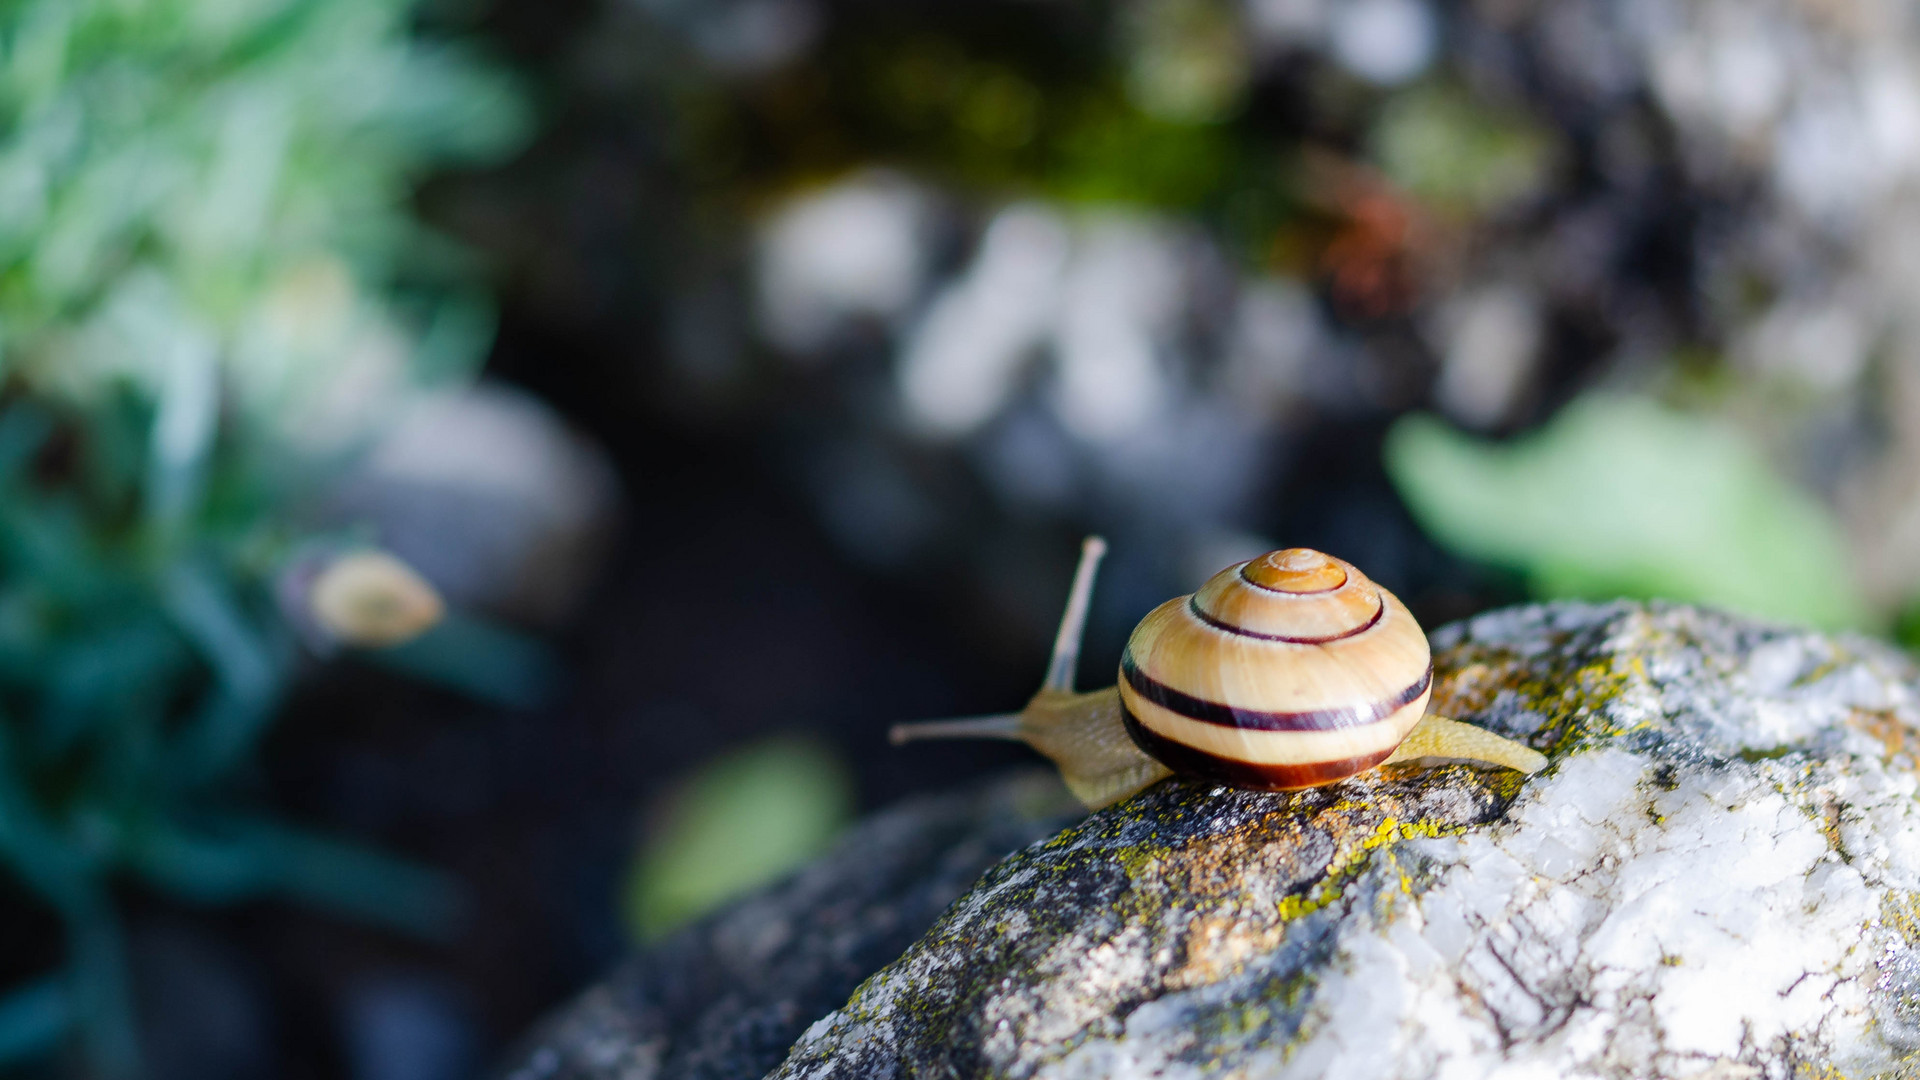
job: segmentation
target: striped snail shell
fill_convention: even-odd
[[[986,737],[1021,740],[1055,761],[1068,788],[1092,810],[1112,804],[1174,774],[1254,789],[1287,790],[1333,783],[1382,764],[1454,761],[1536,772],[1548,763],[1543,754],[1485,729],[1428,714],[1433,669],[1427,637],[1401,602],[1346,561],[1304,548],[1278,550],[1219,572],[1195,593],[1159,605],[1135,628],[1122,659],[1118,687],[1077,693],[1072,686],[1094,575],[1106,545],[1095,536],[1087,539],[1043,685],[1020,713],[896,725],[890,735],[896,744],[925,738]]]
[[[1192,595],[1171,600],[1149,613],[1134,630],[1121,661],[1119,691],[1126,730],[1141,749],[1176,772],[1248,788],[1286,790],[1330,783],[1370,769],[1390,756],[1425,715],[1432,687],[1431,655],[1425,634],[1402,603],[1346,561],[1308,549],[1279,550],[1219,572]]]

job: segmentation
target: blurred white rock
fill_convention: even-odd
[[[1326,86],[1355,114],[1321,118],[1365,133],[1361,153],[1340,149],[1345,184],[1378,170],[1388,183],[1363,216],[1330,185],[1325,207],[1346,223],[1336,239],[1374,244],[1369,270],[1408,277],[1409,299],[1385,321],[1315,296],[1327,268],[1312,251],[1246,249],[1235,218],[1032,194],[998,205],[929,174],[869,171],[796,198],[762,224],[756,266],[760,341],[799,364],[892,349],[892,394],[875,393],[860,362],[832,371],[849,405],[847,431],[821,434],[847,461],[884,460],[847,471],[863,499],[821,495],[836,522],[894,521],[859,541],[896,559],[977,492],[933,463],[956,453],[1005,509],[1100,516],[1106,529],[1164,520],[1169,504],[1216,516],[1194,527],[1229,530],[1262,518],[1262,469],[1283,480],[1297,465],[1275,456],[1314,428],[1431,405],[1471,429],[1532,423],[1566,379],[1677,381],[1720,366],[1743,377],[1713,383],[1714,409],[1754,432],[1782,465],[1840,505],[1880,607],[1890,612],[1912,595],[1911,520],[1874,507],[1908,503],[1920,474],[1895,460],[1920,445],[1920,411],[1880,388],[1920,372],[1920,7],[1891,0],[1125,0],[1112,9],[1114,41],[1132,105],[1164,123],[1189,124],[1260,93]],[[1530,162],[1519,195],[1449,205],[1390,152],[1403,122],[1434,176],[1464,160],[1494,176],[1510,160]],[[1243,35],[1219,72],[1192,62],[1222,24]],[[707,327],[749,323],[717,305]],[[1408,342],[1390,322],[1405,315],[1421,340]],[[1256,479],[1220,480],[1230,462]]]
[[[774,344],[801,358],[811,356],[828,344],[847,320],[862,317],[889,320],[901,314],[917,294],[923,269],[928,201],[918,187],[889,172],[865,173],[793,199],[776,212],[761,229],[756,264],[758,311],[761,329]]]
[[[1313,46],[1319,43],[1325,32],[1328,15],[1326,0],[1245,0],[1245,20],[1257,44],[1270,49]]]
[[[1437,322],[1442,366],[1435,388],[1436,401],[1450,417],[1470,427],[1483,428],[1495,426],[1510,416],[1528,386],[1541,347],[1543,313],[1537,296],[1517,284],[1499,283],[1463,291],[1443,303]]]
[[[1298,281],[1276,277],[1260,277],[1242,283],[1234,310],[1233,327],[1225,358],[1222,391],[1240,407],[1256,413],[1275,414],[1299,394],[1302,377],[1325,333],[1309,289]]]
[[[569,428],[549,407],[522,391],[499,383],[483,382],[472,387],[428,394],[406,411],[325,502],[323,516],[337,526],[369,528],[378,543],[418,571],[457,609],[487,612],[533,626],[557,627],[575,612],[598,571],[617,525],[622,498],[614,471],[602,449]]]
[[[1735,359],[1754,374],[1788,381],[1818,392],[1831,393],[1848,389],[1864,371],[1872,343],[1866,335],[1865,320],[1844,295],[1821,302],[1791,298],[1776,304],[1746,328],[1734,342]]]
[[[1376,84],[1392,86],[1407,82],[1423,73],[1433,61],[1439,42],[1439,27],[1432,9],[1422,0],[1351,0],[1334,5],[1330,22],[1330,42],[1334,59],[1355,76]]]
[[[1038,347],[1051,324],[1070,253],[1071,237],[1066,221],[1053,210],[1037,204],[1017,204],[999,211],[985,231],[970,269],[938,296],[905,343],[899,363],[900,391],[908,417],[931,434],[952,435],[968,432],[994,416],[1012,393],[1023,363]]]
[[[1057,359],[1056,408],[1067,429],[1088,442],[1110,442],[1138,433],[1173,396],[1159,358],[1174,320],[1186,305],[1178,230],[1165,223],[1117,215],[1089,220],[1079,231],[1053,336]]]

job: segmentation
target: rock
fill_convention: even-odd
[[[391,971],[355,977],[348,986],[341,1022],[346,1047],[347,1073],[353,1080],[451,1080],[472,1075],[476,1064],[476,1024],[455,988],[434,977],[405,971]]]
[[[502,1080],[642,1080],[658,1077],[759,1077],[774,1066],[809,1023],[842,1003],[861,980],[906,949],[984,870],[1011,852],[1055,832],[1082,814],[1052,775],[1026,771],[975,791],[911,800],[858,823],[828,855],[791,877],[683,930],[623,967],[538,1028],[498,1077]]]
[[[1920,827],[1912,746],[1920,745],[1913,666],[1879,643],[1771,627],[1695,608],[1628,604],[1531,606],[1492,613],[1436,634],[1436,708],[1529,741],[1554,759],[1536,778],[1459,766],[1388,769],[1324,789],[1272,796],[1173,781],[1083,820],[997,864],[919,940],[803,1033],[771,1075],[786,1078],[940,1075],[1062,1078],[1225,1075],[1270,1077],[1591,1076],[1773,1077],[1877,1074],[1900,1068],[1920,1047]],[[790,974],[776,958],[706,1000],[695,1024],[744,1034]],[[756,1076],[760,1062],[744,1053],[727,1065],[653,1056],[645,1068],[571,1073],[625,1077]],[[797,926],[792,884],[721,916]],[[643,959],[656,982],[716,977],[700,951]],[[651,1004],[625,1011],[602,989],[568,1015],[601,1009],[603,1032],[654,1014]],[[840,895],[817,875],[853,870],[846,853],[805,873],[819,895]]]

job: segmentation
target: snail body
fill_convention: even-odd
[[[1541,754],[1485,730],[1426,714],[1432,691],[1431,652],[1425,635],[1402,603],[1346,561],[1301,547],[1276,551],[1222,570],[1192,594],[1162,603],[1136,626],[1123,653],[1117,687],[1079,694],[1070,687],[1094,577],[1105,543],[1091,537],[1085,546],[1046,680],[1023,712],[1002,716],[895,726],[893,742],[930,737],[983,736],[1019,739],[1055,761],[1071,791],[1092,809],[1118,801],[1174,773],[1257,790],[1288,790],[1333,783],[1385,763],[1425,759],[1461,760],[1536,772],[1547,763]]]

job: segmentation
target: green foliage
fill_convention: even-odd
[[[1063,123],[1055,144],[1056,159],[1048,178],[1047,191],[1069,201],[1133,203],[1138,205],[1187,208],[1200,206],[1239,179],[1239,151],[1229,133],[1217,127],[1173,122],[1151,117],[1117,101],[1090,95]]]
[[[1920,600],[1910,600],[1895,613],[1891,634],[1894,640],[1910,651],[1920,653]]]
[[[1486,213],[1534,192],[1545,183],[1554,145],[1551,135],[1523,114],[1498,112],[1460,92],[1437,86],[1425,86],[1389,99],[1369,134],[1371,153],[1386,175],[1397,185],[1429,206],[1464,214]]]
[[[557,677],[551,656],[540,643],[515,631],[454,613],[414,640],[368,654],[368,658],[403,675],[457,690],[471,698],[508,708],[530,708],[545,700]]]
[[[119,1077],[138,1071],[111,884],[124,873],[185,899],[216,904],[277,893],[407,929],[444,928],[455,900],[439,875],[258,817],[230,792],[284,690],[296,652],[272,594],[272,580],[295,542],[286,511],[366,437],[423,372],[457,370],[487,337],[457,266],[406,214],[409,183],[430,165],[499,153],[525,125],[513,88],[455,50],[410,39],[406,0],[46,0],[0,6],[0,698],[0,868],[58,914],[67,930],[66,970],[0,999],[0,1062],[37,1051],[77,1023],[92,1072]]]
[[[1207,123],[1225,119],[1241,107],[1249,78],[1250,60],[1246,29],[1234,7],[1218,0],[1144,0],[1122,11],[1129,96],[1146,114],[1175,122]]]
[[[1444,544],[1466,556],[1522,570],[1540,597],[1662,597],[1713,604],[1758,615],[1828,627],[1862,626],[1869,620],[1835,523],[1822,506],[1775,475],[1756,451],[1717,423],[1637,399],[1594,394],[1569,406],[1547,428],[1505,446],[1492,445],[1454,431],[1433,417],[1414,415],[1397,422],[1386,444],[1386,464],[1395,484],[1424,527]]]
[[[1090,73],[1085,84],[1051,84],[1040,71],[969,53],[950,41],[912,39],[884,48],[876,46],[860,70],[866,79],[864,105],[875,112],[880,140],[916,166],[981,187],[1036,191],[1071,201],[1110,202],[1188,208],[1216,198],[1238,180],[1239,151],[1231,131],[1221,125],[1144,111],[1124,92],[1120,72]],[[1145,66],[1183,86],[1167,93],[1205,94],[1171,69],[1179,65],[1158,63]]]
[[[804,863],[820,852],[850,819],[853,810],[851,780],[842,762],[816,743],[777,738],[736,751],[703,767],[682,785],[630,869],[625,905],[626,923],[638,939],[652,939],[742,893]]]

